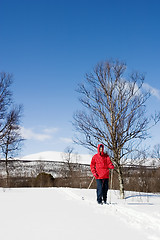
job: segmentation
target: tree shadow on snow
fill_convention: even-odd
[[[153,198],[160,198],[160,194],[134,194],[136,195],[132,195],[125,197],[125,199],[136,198],[137,197],[142,198],[140,197]]]
[[[158,199],[159,202],[160,198],[160,194],[147,194],[143,193],[145,194],[138,193],[140,194],[136,194],[130,195],[126,197],[125,196],[125,200],[129,200],[128,199],[133,201],[135,202],[129,202],[126,204],[131,205],[154,205],[154,203],[150,201]]]

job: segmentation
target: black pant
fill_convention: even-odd
[[[108,185],[108,179],[96,179],[97,185],[97,201],[98,203],[102,203],[102,199],[105,203],[107,201],[107,197]]]

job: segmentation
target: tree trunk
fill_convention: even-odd
[[[8,160],[6,155],[6,163],[5,161],[6,169],[6,176],[7,174],[6,183],[6,187],[9,187],[9,175],[8,164]]]
[[[116,149],[114,153],[114,161],[117,167],[118,176],[119,182],[120,198],[123,199],[125,198],[124,189],[124,184],[123,180],[122,167],[120,162],[121,156],[121,149],[117,149],[117,147],[116,145]]]
[[[121,167],[119,164],[117,171],[118,170],[119,185],[120,191],[120,198],[123,199],[124,199],[125,195],[124,194],[124,185],[122,171]]]

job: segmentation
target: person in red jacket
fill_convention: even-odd
[[[114,169],[114,166],[110,159],[110,157],[106,154],[104,152],[104,146],[103,144],[99,144],[97,148],[98,152],[98,153],[93,156],[91,162],[90,166],[92,174],[96,178],[97,186],[97,202],[100,204],[106,204],[107,202],[108,181],[109,177],[109,169]],[[102,201],[103,199],[103,203]]]

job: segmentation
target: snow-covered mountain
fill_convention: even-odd
[[[66,158],[69,156],[67,154],[63,152],[51,151],[43,151],[45,152],[41,152],[24,156],[25,157],[20,157],[20,160],[37,161],[43,160],[41,161],[51,161],[66,162]],[[89,154],[76,154],[72,153],[71,156],[71,162],[75,163],[90,164],[91,160],[93,155]],[[134,165],[151,166],[155,166],[159,167],[160,162],[159,164],[158,160],[151,158],[147,158],[149,159],[145,159],[145,161],[136,160],[134,161]],[[126,166],[133,165],[133,160],[128,159],[128,160],[124,161]]]
[[[20,160],[26,160],[33,161],[37,160],[50,161],[66,161],[67,154],[62,152],[50,151],[44,151],[46,152],[41,152],[24,156],[25,157],[20,158]],[[90,164],[92,156],[93,155],[87,154],[71,154],[71,162],[75,163],[76,162],[84,164]]]

